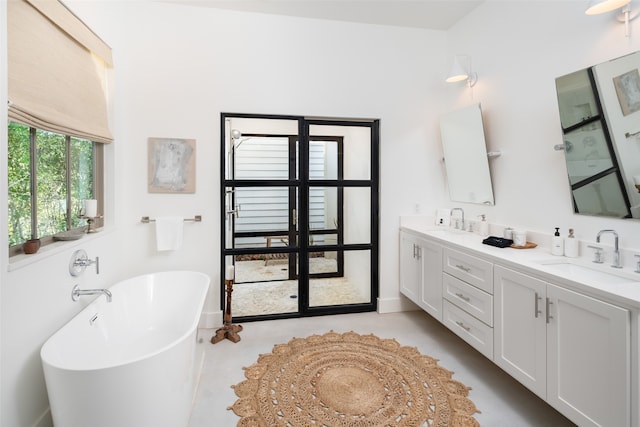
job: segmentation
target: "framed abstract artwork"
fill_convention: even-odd
[[[635,69],[621,75],[613,78],[613,81],[622,111],[625,116],[640,110],[640,74],[638,69]]]
[[[195,193],[195,171],[196,147],[194,139],[160,138],[148,138],[148,193]]]

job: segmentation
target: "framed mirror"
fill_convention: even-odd
[[[441,117],[440,126],[449,191],[451,200],[457,202],[473,203],[487,205],[495,205],[490,172],[482,116],[481,107],[479,103],[446,114]]]
[[[564,151],[574,211],[578,214],[619,218],[640,218],[640,51],[556,78],[556,86],[563,141],[555,147]]]

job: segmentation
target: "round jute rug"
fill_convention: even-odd
[[[241,418],[237,427],[411,427],[480,426],[472,415],[479,411],[467,396],[470,388],[452,379],[452,373],[438,365],[436,359],[420,354],[415,347],[401,346],[395,339],[381,339],[373,335],[362,335],[352,332],[342,334],[331,331],[325,334],[293,339],[286,344],[275,345],[271,353],[260,355],[256,363],[244,369],[246,379],[233,387],[239,399],[230,408]]]

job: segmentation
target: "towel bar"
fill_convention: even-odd
[[[200,215],[195,215],[194,218],[185,218],[184,221],[187,222],[201,222],[202,220],[202,216]],[[157,220],[153,219],[152,219],[148,216],[144,216],[141,218],[141,222],[144,223],[154,222]]]

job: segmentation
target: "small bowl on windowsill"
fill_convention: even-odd
[[[24,242],[23,246],[23,250],[25,254],[35,254],[39,249],[41,244],[40,239],[31,239]]]

